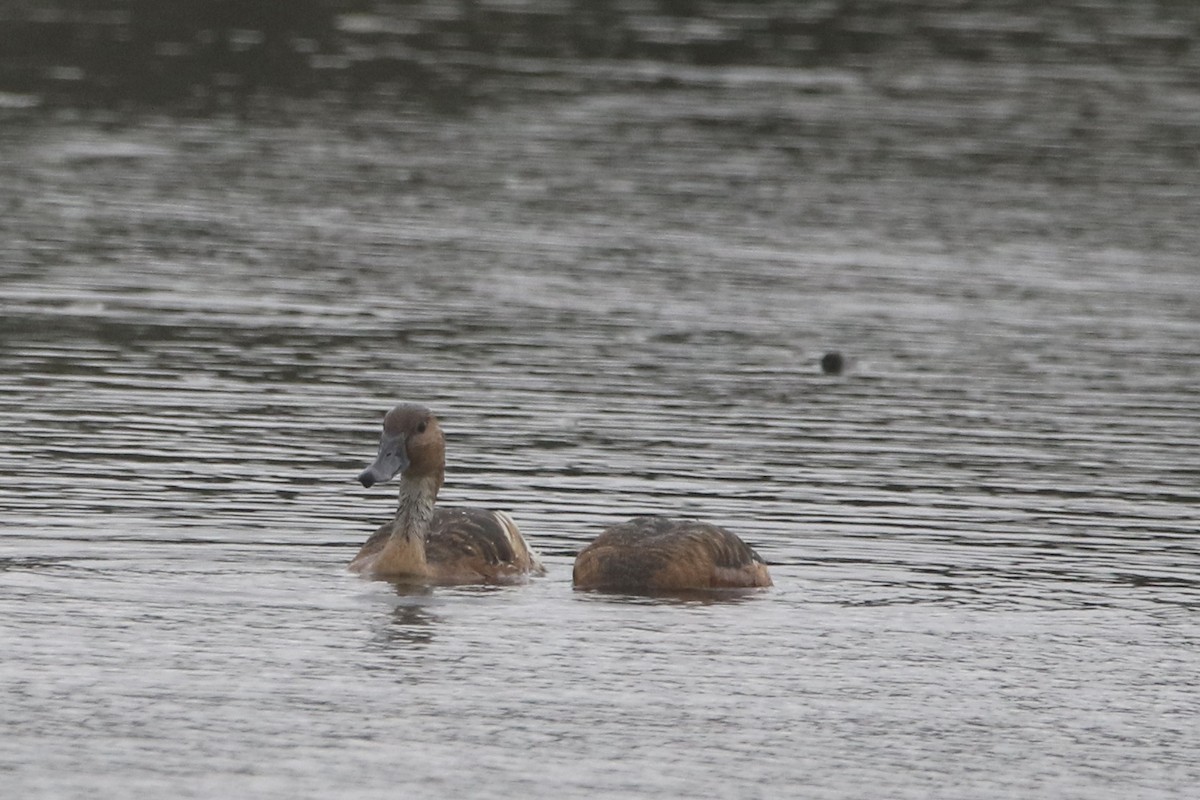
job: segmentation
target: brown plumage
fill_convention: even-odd
[[[573,579],[575,588],[633,592],[676,591],[765,587],[773,585],[767,566],[754,550],[734,534],[722,528],[699,521],[675,519],[661,516],[638,517],[607,529],[579,553],[574,564]]]
[[[395,518],[384,525],[370,537],[348,567],[370,577],[415,579],[439,583],[481,583],[510,582],[545,572],[536,553],[528,545],[511,517],[507,513],[474,508],[445,508],[434,505],[444,478],[444,437],[437,418],[426,407],[402,403],[386,414],[377,459],[358,476],[365,488],[386,481],[400,473],[399,503]]]

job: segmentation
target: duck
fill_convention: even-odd
[[[606,529],[577,555],[573,570],[574,589],[640,593],[691,591],[696,590],[765,588],[773,585],[767,565],[759,555],[737,535],[721,527],[701,521],[658,515],[636,517]]]
[[[524,538],[512,517],[505,512],[476,508],[449,508],[435,505],[445,474],[445,437],[438,418],[426,406],[404,402],[386,412],[376,460],[359,474],[358,479],[367,490],[400,474],[398,507],[394,518],[380,527],[364,544],[347,568],[366,577],[407,580],[439,584],[510,583],[546,573],[539,556]]]

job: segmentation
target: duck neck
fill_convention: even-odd
[[[429,532],[440,482],[436,476],[425,476],[417,478],[402,477],[399,486],[399,503],[392,525],[392,532],[381,556],[389,564],[389,571],[395,574],[408,573],[418,575],[428,572],[425,549],[425,541]]]

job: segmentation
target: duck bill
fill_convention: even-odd
[[[406,452],[405,439],[403,435],[390,436],[385,433],[381,439],[376,460],[359,474],[358,479],[366,489],[376,484],[386,482],[409,466],[409,460]]]

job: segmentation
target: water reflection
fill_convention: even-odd
[[[436,615],[430,612],[426,606],[408,601],[415,596],[430,596],[431,591],[417,593],[410,587],[397,592],[407,601],[398,604],[392,609],[390,618],[376,638],[377,642],[392,645],[399,645],[420,647],[429,645],[433,640],[435,630],[440,620]]]
[[[63,558],[51,558],[30,556],[0,557],[0,572],[11,570],[33,570],[52,569],[60,567],[67,560]]]
[[[580,599],[596,602],[610,602],[637,605],[695,605],[736,604],[764,598],[772,590],[768,589],[730,589],[708,590],[661,591],[638,593],[629,593],[595,590],[576,590],[576,596]]]
[[[1191,44],[1189,14],[1180,6],[1159,27],[1148,23],[1137,4],[1101,3],[1082,18],[1034,9],[985,15],[918,0],[880,9],[845,1],[806,6],[662,2],[639,3],[534,1],[517,4],[433,1],[420,4],[332,3],[295,0],[284,10],[270,0],[162,2],[118,2],[91,9],[59,0],[29,10],[18,5],[0,17],[0,35],[9,44],[0,60],[0,90],[69,99],[76,104],[118,107],[133,102],[204,110],[288,107],[280,98],[339,92],[361,103],[418,97],[441,111],[462,111],[505,91],[512,79],[542,72],[550,90],[579,89],[617,73],[648,87],[674,88],[686,73],[716,66],[734,67],[722,81],[736,86],[748,65],[766,66],[771,80],[785,80],[791,67],[880,64],[889,71],[898,54],[970,63],[1083,61],[1157,66],[1179,63]],[[1095,94],[1083,93],[1073,101],[1073,117],[1065,129],[1071,140],[1094,141],[1105,110]],[[902,69],[892,91],[914,100],[928,90],[927,79]],[[777,111],[748,120],[750,133],[760,136],[788,128],[789,118]],[[18,95],[4,105],[16,111],[32,104]],[[719,113],[711,124],[730,125],[731,116]],[[796,145],[791,156],[804,159],[806,149]],[[822,81],[800,78],[810,91]]]

